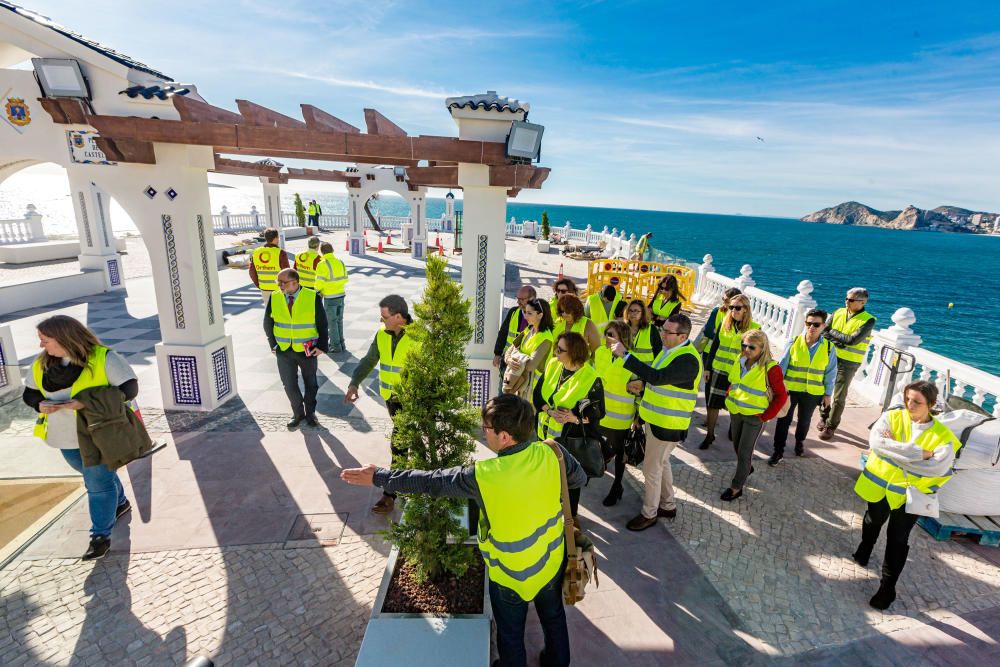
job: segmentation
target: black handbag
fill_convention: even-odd
[[[581,423],[582,436],[562,436],[561,443],[565,448],[581,465],[589,478],[603,477],[606,467],[604,452],[607,447],[606,438],[600,434],[587,434],[587,424]],[[579,411],[582,415],[590,405],[589,399],[583,399],[578,403]]]
[[[644,460],[646,441],[645,431],[642,427],[637,429],[631,429],[625,437],[624,444],[624,451],[626,463],[633,466],[640,466]]]

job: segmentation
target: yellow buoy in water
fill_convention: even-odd
[[[949,302],[948,307],[950,309],[952,309],[954,307],[954,303],[953,302]]]

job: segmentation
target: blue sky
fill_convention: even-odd
[[[363,128],[363,107],[375,107],[413,134],[453,134],[457,131],[442,103],[445,96],[494,90],[532,103],[531,119],[546,126],[542,163],[554,169],[543,191],[521,193],[519,201],[669,210],[796,216],[852,198],[883,209],[948,204],[1000,211],[997,175],[1000,152],[1000,3],[986,0],[853,2],[842,0],[731,2],[427,2],[186,1],[41,0],[22,4],[188,83],[195,83],[209,102],[235,110],[235,98],[245,98],[297,117],[299,103],[311,103]]]

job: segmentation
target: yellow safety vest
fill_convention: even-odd
[[[572,409],[581,400],[586,397],[598,376],[594,368],[586,363],[564,382],[560,384],[563,365],[556,359],[550,359],[546,365],[542,388],[542,397],[550,407]],[[538,437],[543,440],[549,438],[558,439],[562,433],[563,425],[545,413],[539,413],[537,431]]]
[[[344,295],[348,277],[344,263],[332,253],[324,254],[320,263],[317,268],[316,284],[319,292],[324,298]]]
[[[316,204],[310,203],[308,206],[307,212],[309,216],[317,215],[318,213]]]
[[[316,273],[314,267],[315,260],[321,256],[319,254],[309,249],[308,249],[296,255],[295,264],[295,269],[299,275],[299,282],[300,286],[305,288],[314,289],[316,280]]]
[[[639,330],[634,337],[632,342],[633,348],[631,351],[632,355],[647,365],[652,363],[654,357],[652,345],[651,341],[654,334],[654,329],[653,325],[648,325],[644,328]]]
[[[508,327],[508,331],[506,339],[506,345],[510,345],[514,340],[521,330],[518,328],[521,315],[521,311],[520,307],[515,307],[510,319]]]
[[[624,368],[624,360],[614,356],[608,347],[599,347],[595,354],[595,371],[602,381],[605,407],[605,417],[600,421],[600,425],[609,429],[624,430],[630,428],[636,413],[636,396],[628,393],[626,387],[633,374],[629,370]]]
[[[876,319],[866,311],[862,311],[849,318],[847,308],[841,308],[834,312],[831,324],[831,329],[849,335],[858,332],[867,321]],[[838,359],[859,364],[865,360],[871,335],[869,335],[866,339],[850,346],[836,346],[836,352]]]
[[[651,309],[652,312],[655,317],[661,319],[665,319],[680,309],[680,301],[678,300],[664,301],[664,297],[657,295],[654,300]]]
[[[809,347],[803,334],[795,338],[790,349],[788,368],[784,375],[786,389],[790,392],[803,392],[816,396],[825,395],[824,378],[832,345],[829,341],[820,340],[820,345],[813,357],[810,358]]]
[[[941,476],[924,476],[904,471],[897,463],[872,451],[864,468],[855,485],[855,492],[868,502],[878,502],[885,497],[892,510],[905,505],[906,486],[912,485],[923,493],[934,493],[951,478],[951,475]],[[951,444],[956,454],[963,444],[947,426],[932,418],[934,423],[916,439],[915,443],[924,449],[932,451],[943,444]],[[912,434],[912,423],[907,410],[903,409],[889,411],[888,418],[893,439],[902,442],[909,442]]]
[[[555,339],[552,330],[541,331],[537,333],[533,333],[529,327],[519,347],[519,351],[531,357],[543,341],[548,341],[553,344]],[[532,389],[534,388],[534,382],[541,378],[544,371],[545,363],[541,363],[534,371],[534,375]],[[553,347],[550,344],[550,356]]]
[[[283,251],[281,248],[274,246],[264,246],[254,250],[251,256],[253,265],[255,269],[258,279],[259,287],[262,291],[278,291],[277,276],[280,270],[280,256]]]
[[[290,349],[297,352],[304,352],[304,342],[318,339],[319,334],[315,320],[316,292],[307,288],[300,289],[293,303],[292,312],[289,312],[286,295],[280,291],[271,293],[271,315],[274,322],[273,331],[278,347],[283,351]]]
[[[541,442],[534,442],[521,452],[475,462],[475,475],[485,510],[480,516],[478,531],[478,545],[487,567],[490,580],[514,591],[525,601],[530,601],[561,571],[564,555],[564,531],[561,498],[560,466],[557,458],[549,446]]]
[[[103,346],[96,346],[88,358],[86,365],[79,376],[70,387],[71,398],[88,388],[109,386],[106,370],[106,359],[109,349]],[[47,396],[43,386],[43,372],[40,356],[33,361],[32,372],[35,385],[43,397]],[[47,430],[48,414],[39,413],[33,431],[33,435],[43,440],[47,440]]]
[[[552,318],[554,322],[560,319],[558,315],[558,297],[553,297],[549,303],[551,311]]]
[[[697,399],[697,384],[702,372],[702,360],[691,342],[688,341],[669,351],[665,349],[658,354],[652,365],[653,369],[663,369],[675,359],[685,354],[690,354],[696,359],[698,366],[698,373],[691,389],[672,385],[658,385],[646,384],[639,406],[639,415],[645,422],[661,428],[675,430],[688,430]]]
[[[397,343],[394,352],[392,346],[392,335],[383,327],[376,333],[376,338],[379,355],[379,391],[383,399],[387,400],[394,394],[407,358],[420,347],[412,338],[404,333]]]
[[[734,328],[728,331],[721,327],[715,332],[719,342],[712,364],[712,370],[727,375],[733,367],[738,365],[737,361],[741,353],[741,343],[744,332],[738,331]],[[752,320],[747,330],[760,329],[760,325]]]
[[[733,414],[756,415],[763,413],[769,407],[769,402],[767,394],[767,371],[777,365],[774,361],[767,363],[766,368],[757,362],[743,374],[739,362],[735,363],[729,373],[730,388],[725,401],[726,409]]]
[[[583,336],[586,328],[586,324],[591,320],[585,316],[583,316],[574,323],[570,329],[570,332],[578,333]],[[553,334],[555,340],[560,335],[566,331],[566,321],[559,317],[559,320],[554,323]]]
[[[590,318],[601,332],[611,320],[616,319],[614,314],[621,301],[621,295],[616,293],[616,296],[610,306],[610,310],[606,312],[603,300],[599,293],[588,296],[588,302]]]

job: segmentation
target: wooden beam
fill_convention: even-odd
[[[375,109],[365,108],[364,113],[368,134],[375,135],[402,137],[406,137],[407,133],[401,128]]]
[[[507,190],[507,196],[510,198],[516,198],[519,193],[521,189],[519,188],[513,188]]]
[[[83,100],[75,98],[37,98],[42,107],[52,118],[54,123],[59,124],[88,124],[88,119],[89,111],[84,105]]]
[[[302,104],[301,107],[302,113],[306,126],[310,129],[318,131],[331,131],[356,134],[361,133],[360,129],[312,105]]]
[[[360,176],[356,174],[349,174],[345,172],[336,170],[288,168],[288,178],[293,179],[312,180],[347,183],[349,187],[360,187]]]
[[[148,164],[156,164],[153,143],[128,139],[114,139],[102,137],[96,137],[95,142],[100,150],[105,154],[109,161],[129,163]]]
[[[407,168],[407,179],[409,183],[420,186],[439,187],[458,187],[458,168],[457,167],[425,167]]]
[[[278,178],[283,176],[280,172],[281,166],[261,164],[254,162],[225,158],[215,154],[215,167],[212,171],[225,174],[257,177]]]
[[[241,114],[249,125],[277,128],[305,128],[306,124],[302,121],[298,120],[257,104],[244,100],[237,99],[236,102]]]
[[[186,96],[174,95],[172,99],[175,108],[178,112],[182,121],[240,124],[244,122],[243,116],[238,113],[232,112]]]

